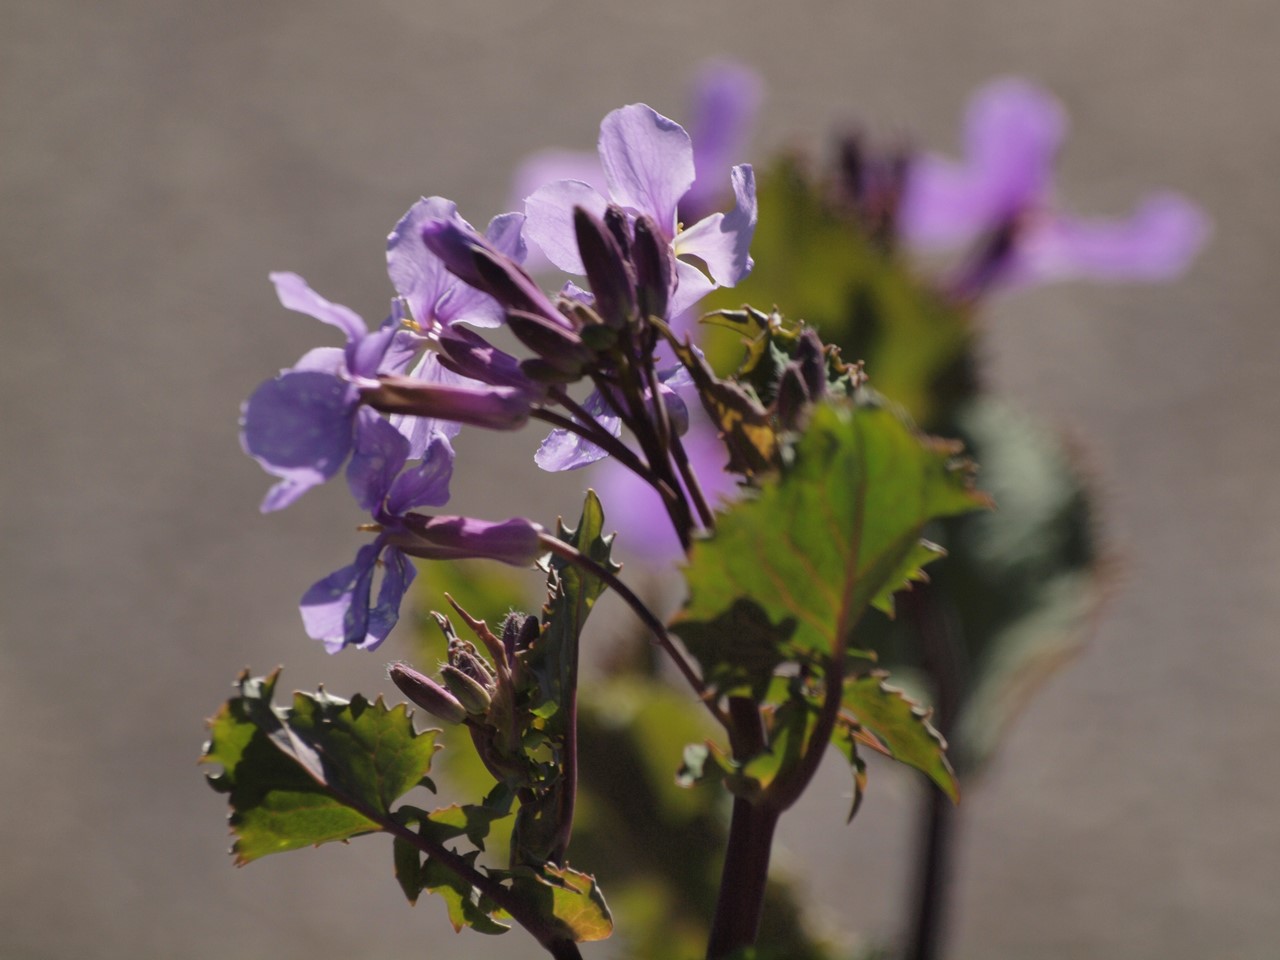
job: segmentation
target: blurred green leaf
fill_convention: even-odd
[[[944,383],[966,357],[973,341],[969,313],[946,302],[918,278],[902,260],[884,252],[868,239],[848,211],[825,197],[822,186],[807,175],[795,159],[785,159],[757,173],[759,220],[751,249],[756,264],[751,274],[734,288],[718,290],[703,303],[706,310],[731,309],[745,303],[782,306],[786,313],[818,327],[826,341],[842,346],[847,360],[865,359],[873,387],[903,406],[916,422],[932,427],[949,401]],[[709,341],[714,360],[719,353]]]

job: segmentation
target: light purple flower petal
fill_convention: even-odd
[[[300,358],[293,367],[281,372],[301,372],[308,371],[324,373],[336,377],[346,373],[346,358],[344,349],[335,347],[319,347],[310,350]]]
[[[485,237],[493,248],[518,263],[522,263],[527,253],[527,248],[523,235],[525,214],[512,212],[494,216],[486,230]]]
[[[675,264],[676,288],[669,301],[668,312],[671,317],[676,318],[672,327],[685,322],[678,319],[716,288],[716,284],[699,269],[688,262],[676,259]]]
[[[608,456],[607,452],[597,445],[568,430],[556,428],[545,438],[535,455],[535,463],[542,469],[549,472],[558,472],[579,469]],[[593,391],[582,404],[585,411],[591,414],[594,420],[614,437],[620,436],[622,427],[621,420],[607,404],[599,391]]]
[[[397,331],[394,327],[384,326],[375,331],[364,334],[348,341],[344,354],[348,374],[354,379],[369,382],[374,382],[389,348],[395,339]]]
[[[1183,273],[1208,238],[1211,225],[1202,210],[1178,194],[1163,193],[1147,197],[1129,218],[1122,220],[1054,216],[1028,227],[1020,238],[1008,273],[1002,281],[1015,284],[1084,277],[1097,280],[1168,280]]]
[[[360,411],[355,425],[353,454],[346,473],[348,485],[354,498],[361,508],[377,517],[382,512],[383,504],[406,460],[410,443],[389,423],[365,406]]]
[[[387,547],[382,553],[383,575],[376,606],[370,608],[366,629],[364,641],[354,644],[359,650],[372,651],[382,643],[397,623],[403,598],[416,576],[416,569],[404,554],[394,547]]]
[[[408,303],[414,319],[426,332],[438,325],[465,322],[481,327],[496,327],[502,323],[503,310],[491,297],[461,282],[448,269],[440,257],[422,242],[423,226],[435,221],[447,221],[472,234],[476,233],[473,227],[459,215],[453,202],[441,197],[422,198],[406,212],[388,237],[387,255],[388,273],[397,291]],[[489,227],[490,241],[516,260],[523,260],[523,242],[519,236],[522,217],[518,214],[508,214],[494,218]]]
[[[687,255],[696,256],[704,262],[717,285],[732,287],[749,273],[753,265],[749,250],[757,220],[757,207],[754,174],[750,164],[732,167],[731,181],[736,201],[735,209],[728,214],[715,213],[677,235],[673,247],[677,257]]]
[[[437,302],[457,283],[439,258],[426,249],[421,238],[422,227],[427,221],[459,219],[455,203],[441,197],[422,198],[411,206],[388,235],[386,259],[389,278],[398,293],[408,304],[414,320],[428,331],[434,323]]]
[[[335,653],[347,645],[359,645],[368,638],[369,604],[374,572],[383,544],[381,538],[360,548],[353,563],[336,571],[312,585],[301,598],[300,609],[305,631],[310,638],[323,641],[328,652]]]
[[[273,272],[268,276],[275,286],[280,303],[287,308],[305,314],[343,330],[349,340],[354,340],[367,335],[367,327],[363,319],[347,307],[332,303],[311,289],[304,279],[297,274],[289,272]]]
[[[585,270],[578,251],[574,221],[574,207],[582,207],[594,216],[603,218],[609,202],[590,185],[582,181],[564,180],[545,185],[528,197],[525,203],[526,218],[525,233],[554,265],[567,272],[582,275]]]
[[[513,179],[513,199],[516,206],[522,206],[527,199],[545,185],[558,181],[568,180],[580,181],[589,185],[602,195],[608,190],[597,152],[591,152],[550,149],[531,154],[519,166]]]
[[[354,420],[359,403],[359,392],[353,385],[335,376],[313,371],[287,372],[259,386],[242,408],[241,441],[243,449],[261,464],[266,471],[284,481],[271,491],[261,507],[264,512],[280,509],[296,500],[307,489],[325,481],[340,469],[351,449]]]
[[[602,122],[599,143],[601,162],[613,200],[635,212],[651,215],[669,240],[674,238],[677,219],[677,205],[695,179],[693,149],[689,136],[680,125],[661,115],[645,104],[633,104],[611,112]]]
[[[395,480],[386,499],[386,513],[398,517],[417,507],[426,506],[441,506],[448,502],[450,495],[449,486],[452,475],[455,454],[449,441],[443,434],[437,433],[431,440],[419,465],[403,471]]]
[[[688,129],[692,140],[696,178],[690,190],[680,202],[681,215],[689,222],[699,220],[716,209],[724,197],[723,170],[742,157],[763,95],[763,84],[758,73],[745,65],[730,61],[711,61],[700,69],[694,80],[692,109]]]

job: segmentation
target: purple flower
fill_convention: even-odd
[[[448,440],[442,433],[433,437],[420,464],[405,470],[410,443],[390,424],[365,407],[358,412],[353,455],[347,470],[347,480],[354,497],[381,528],[376,540],[359,548],[355,561],[315,583],[303,596],[300,607],[305,629],[310,637],[323,641],[330,654],[348,646],[369,650],[376,648],[396,624],[402,599],[415,577],[415,569],[404,553],[391,543],[394,537],[406,530],[409,511],[418,506],[438,506],[448,502],[454,455]],[[373,584],[377,569],[384,571],[375,602],[373,598]]]
[[[259,508],[264,512],[282,509],[297,500],[305,491],[333,477],[351,452],[361,389],[377,385],[376,375],[397,330],[391,322],[370,333],[362,319],[345,306],[333,304],[314,292],[298,274],[272,273],[271,277],[282,305],[342,329],[348,339],[345,348],[317,348],[304,355],[295,366],[259,386],[241,409],[241,442],[243,449],[280,482],[273,486]]]
[[[677,208],[695,182],[694,150],[688,133],[678,124],[640,103],[611,112],[602,123],[598,148],[609,197],[582,180],[563,180],[538,188],[526,201],[526,233],[557,267],[578,275],[585,271],[577,246],[573,210],[578,207],[602,219],[611,201],[633,215],[646,215],[656,223],[664,241],[670,244],[675,261],[675,284],[669,308],[670,316],[678,316],[716,287],[734,285],[750,271],[752,262],[748,252],[756,221],[755,181],[751,166],[745,164],[733,167],[729,178],[737,205],[730,214],[715,213],[682,230]],[[681,256],[695,257],[704,263],[710,275],[685,260]]]
[[[1053,205],[1053,165],[1068,126],[1060,103],[1039,88],[1019,79],[1001,79],[982,87],[970,101],[965,120],[966,159],[960,164],[931,155],[914,159],[909,168],[897,225],[910,246],[923,251],[954,248],[985,238],[987,247],[956,285],[961,296],[977,295],[994,283],[1006,286],[1082,277],[1103,280],[1165,280],[1184,271],[1208,236],[1209,223],[1200,209],[1176,193],[1149,195],[1127,220],[1082,219],[1058,212]]]
[[[763,95],[763,84],[758,73],[746,65],[728,60],[710,60],[697,71],[692,83],[689,122],[686,126],[691,138],[694,155],[695,180],[679,204],[680,219],[687,223],[695,222],[712,213],[730,197],[722,172],[744,154]],[[519,204],[544,185],[557,180],[583,181],[604,195],[609,189],[597,153],[552,149],[532,154],[520,165],[514,178],[513,195]]]
[[[423,241],[423,228],[432,221],[444,221],[469,234],[479,236],[471,225],[459,216],[454,203],[441,197],[422,198],[406,212],[388,237],[387,248],[388,273],[397,292],[409,305],[413,322],[424,335],[443,327],[463,322],[478,327],[499,327],[503,320],[504,309],[488,295],[458,279]],[[525,217],[518,213],[509,213],[493,218],[484,236],[490,246],[518,263],[524,261],[526,249],[521,233]]]

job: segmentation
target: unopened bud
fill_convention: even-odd
[[[489,689],[453,665],[446,665],[441,668],[441,676],[449,690],[465,709],[466,713],[474,715],[483,715],[487,713],[492,698]]]
[[[467,711],[458,699],[434,681],[417,671],[398,663],[390,665],[389,672],[390,678],[405,696],[416,705],[438,719],[450,723],[460,723],[467,717]]]

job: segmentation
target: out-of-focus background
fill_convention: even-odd
[[[987,315],[986,375],[1007,397],[1077,437],[1095,473],[1109,543],[1125,571],[1088,650],[1033,700],[987,778],[967,791],[951,944],[958,960],[1249,960],[1276,957],[1280,851],[1275,744],[1280,721],[1280,486],[1280,338],[1274,313],[1280,298],[1279,8],[1265,0],[1043,4],[649,0],[646,4],[280,0],[210,4],[6,0],[0,37],[0,559],[0,957],[12,960],[534,956],[528,937],[453,936],[439,901],[407,907],[391,877],[389,845],[377,839],[231,867],[219,798],[195,765],[208,717],[241,667],[286,664],[285,685],[389,693],[383,666],[404,649],[329,657],[303,635],[294,604],[305,586],[351,557],[359,519],[337,483],[268,518],[255,509],[270,480],[237,448],[236,419],[242,397],[329,332],[277,305],[266,272],[288,268],[376,322],[387,308],[382,238],[419,194],[447,194],[477,223],[506,208],[510,171],[526,152],[551,145],[590,148],[606,111],[640,99],[679,119],[694,68],[709,55],[738,57],[761,71],[769,93],[750,161],[788,144],[820,151],[852,124],[955,152],[966,94],[993,75],[1022,73],[1059,94],[1074,122],[1060,177],[1064,201],[1079,212],[1123,213],[1149,185],[1177,188],[1203,203],[1217,224],[1214,242],[1182,282],[1163,287],[1067,285],[1004,296]],[[832,928],[883,941],[902,927],[915,783],[877,766],[863,813],[844,829],[847,773],[831,770],[783,825],[781,862],[807,872]],[[578,486],[500,459],[532,454],[532,434],[497,445],[471,434],[460,440],[456,507],[494,517],[576,513]]]

